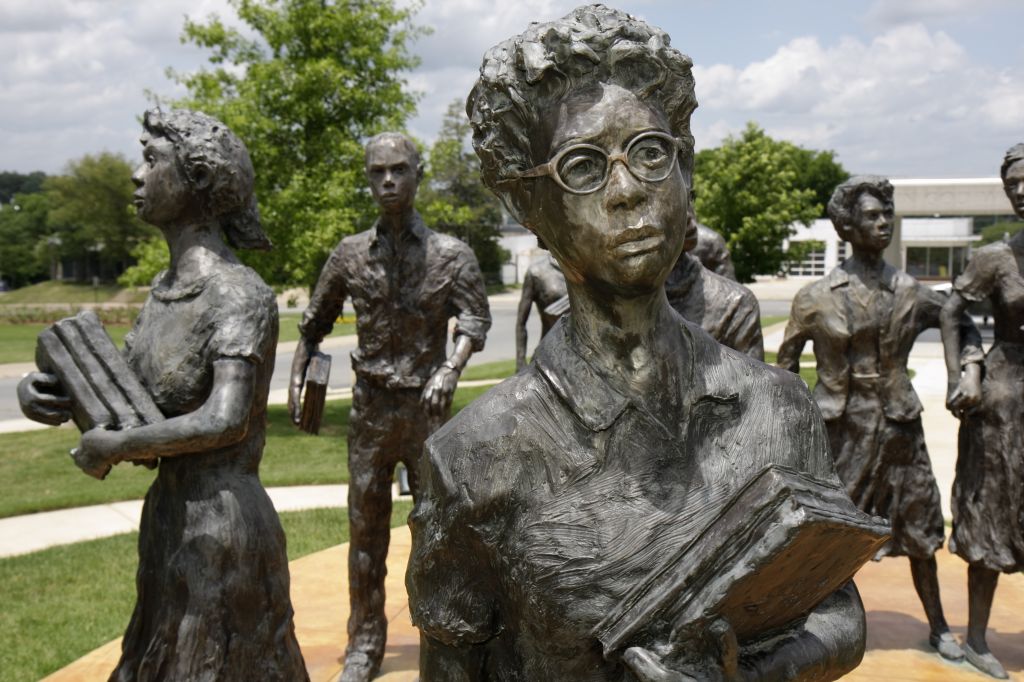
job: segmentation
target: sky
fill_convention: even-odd
[[[668,32],[673,45],[692,58],[699,106],[691,122],[698,149],[713,147],[754,120],[771,135],[814,149],[831,149],[850,172],[921,178],[996,176],[1006,148],[1024,140],[1024,2],[1015,0],[625,0],[613,4]],[[139,115],[151,104],[147,90],[167,100],[185,94],[164,74],[168,67],[187,72],[202,67],[208,53],[179,41],[184,17],[200,20],[215,12],[231,25],[238,20],[227,0],[0,0],[0,170],[60,172],[69,161],[88,153],[118,152],[133,160],[139,157]],[[523,30],[531,20],[548,21],[563,15],[580,3],[557,0],[424,0],[415,21],[434,30],[410,46],[422,64],[407,76],[408,87],[419,94],[418,112],[407,131],[428,144],[436,137],[444,111],[453,100],[465,101],[485,49]]]

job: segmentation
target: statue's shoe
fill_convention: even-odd
[[[1009,677],[1004,668],[991,652],[987,652],[983,654],[976,652],[969,644],[965,643],[963,649],[967,661],[980,671],[992,677],[999,679],[1008,679]]]
[[[929,638],[929,643],[939,654],[943,658],[950,661],[957,662],[962,661],[965,656],[964,651],[954,637],[951,632],[947,631],[942,633],[930,633]]]
[[[342,673],[339,682],[370,682],[376,675],[380,667],[380,660],[374,661],[366,652],[356,651],[346,656]]]

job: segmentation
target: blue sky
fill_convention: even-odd
[[[668,31],[675,46],[694,59],[699,105],[692,124],[699,148],[714,146],[753,119],[774,135],[809,147],[834,149],[848,170],[902,177],[994,176],[1005,148],[1024,139],[1024,3],[1019,0],[627,0],[616,5]],[[137,158],[138,115],[147,107],[146,88],[169,98],[182,94],[164,76],[165,67],[188,71],[203,64],[204,53],[178,41],[184,15],[199,19],[215,11],[230,22],[234,15],[227,0],[30,0],[0,0],[0,170],[58,172],[68,160],[105,149]],[[421,93],[418,115],[408,123],[410,132],[429,143],[449,102],[466,97],[485,48],[522,30],[530,20],[549,20],[562,15],[579,3],[551,0],[426,0],[416,19],[435,31],[412,46],[423,62],[408,78],[410,88]]]

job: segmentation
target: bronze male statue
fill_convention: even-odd
[[[862,510],[890,519],[893,539],[878,557],[908,555],[914,584],[930,625],[929,642],[945,659],[960,660],[965,655],[950,632],[943,613],[934,554],[944,543],[944,527],[939,493],[927,451],[920,416],[922,407],[907,374],[907,360],[917,335],[926,329],[939,327],[944,297],[883,261],[882,255],[891,240],[893,221],[893,187],[884,177],[856,175],[838,186],[828,204],[828,212],[841,239],[850,242],[854,254],[824,278],[802,288],[793,301],[791,316],[778,355],[779,366],[798,373],[801,350],[807,340],[813,341],[819,377],[814,394],[826,423],[836,468],[852,499]],[[960,317],[959,361],[963,366],[982,360],[980,335],[968,317]]]
[[[750,290],[734,280],[712,271],[693,253],[699,242],[699,226],[691,202],[687,235],[683,251],[669,276],[665,286],[669,302],[684,318],[699,325],[720,343],[762,361],[764,357],[763,337],[761,332],[759,304]],[[724,240],[719,239],[724,251]],[[731,269],[731,260],[726,262]]]
[[[703,224],[697,223],[697,242],[691,253],[698,258],[705,268],[721,276],[733,281],[737,281],[734,267],[724,238],[718,232]]]
[[[762,679],[833,680],[858,665],[864,649],[864,610],[849,576],[887,536],[853,506],[832,470],[823,422],[799,379],[723,346],[670,309],[663,286],[684,245],[694,142],[688,123],[696,105],[690,59],[671,47],[667,34],[622,12],[592,4],[551,23],[538,23],[488,51],[467,104],[484,181],[517,219],[540,237],[565,272],[571,309],[541,341],[532,363],[463,410],[428,441],[420,471],[423,489],[410,520],[414,545],[407,576],[413,622],[421,629],[421,681],[586,680],[592,682]],[[802,554],[761,556],[754,565],[787,569],[771,594],[785,593],[803,604],[798,616],[749,602],[733,610],[722,601],[752,564],[734,558],[767,536],[760,532],[706,553],[763,509],[733,502],[770,480],[790,479],[828,494],[823,505],[866,529],[836,528],[837,543],[819,558],[845,564],[819,582],[798,576],[811,567]],[[661,583],[682,575],[721,586],[683,607],[672,599],[692,593]],[[780,617],[772,627],[745,627],[752,613]],[[759,599],[769,596],[756,570],[746,575]],[[687,562],[699,553],[709,561],[704,572]]]
[[[517,311],[516,332],[516,370],[520,370],[526,363],[527,332],[526,325],[532,308],[536,305],[541,319],[541,337],[545,336],[554,324],[568,309],[568,304],[565,279],[557,262],[546,252],[542,257],[531,262],[524,279],[519,306]]]
[[[482,349],[491,320],[481,272],[472,250],[458,239],[428,230],[413,205],[422,170],[419,154],[412,141],[399,133],[383,133],[370,140],[365,151],[366,171],[373,195],[380,208],[380,216],[373,228],[342,240],[326,262],[300,326],[301,338],[293,361],[289,403],[294,422],[299,423],[301,389],[309,358],[330,331],[346,297],[351,297],[357,317],[358,348],[352,354],[352,365],[356,375],[348,436],[350,550],[349,555],[349,592],[351,605],[343,682],[361,682],[373,678],[380,666],[388,630],[384,610],[385,557],[388,549],[393,471],[399,461],[407,468],[414,498],[419,494],[418,463],[425,439],[447,418],[458,377],[472,352]],[[446,357],[448,320],[457,317],[452,353]]]

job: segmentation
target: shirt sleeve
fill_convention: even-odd
[[[478,352],[484,348],[487,332],[491,325],[491,318],[487,296],[481,271],[473,252],[465,246],[457,260],[458,269],[452,289],[451,302],[455,310],[457,320],[453,336],[465,335],[471,340],[473,352]]]
[[[413,541],[407,576],[410,609],[413,622],[425,635],[449,647],[467,647],[485,642],[498,633],[495,578],[489,561],[490,553],[480,537],[478,528],[473,522],[474,506],[467,490],[457,485],[444,464],[443,446],[432,439],[426,447],[420,469],[421,493],[409,520]]]
[[[978,302],[987,299],[991,294],[995,286],[1000,273],[1000,255],[997,250],[989,248],[982,248],[975,251],[966,268],[954,281],[953,288],[969,301]]]
[[[308,306],[299,325],[300,334],[308,340],[318,344],[332,331],[334,323],[342,309],[347,292],[345,284],[344,267],[345,250],[343,241],[333,251],[322,269]]]
[[[264,283],[245,280],[223,285],[217,298],[219,302],[214,311],[213,323],[216,328],[207,347],[207,358],[212,362],[219,358],[242,358],[258,363],[263,361],[277,340],[278,326],[276,304],[271,290]]]

